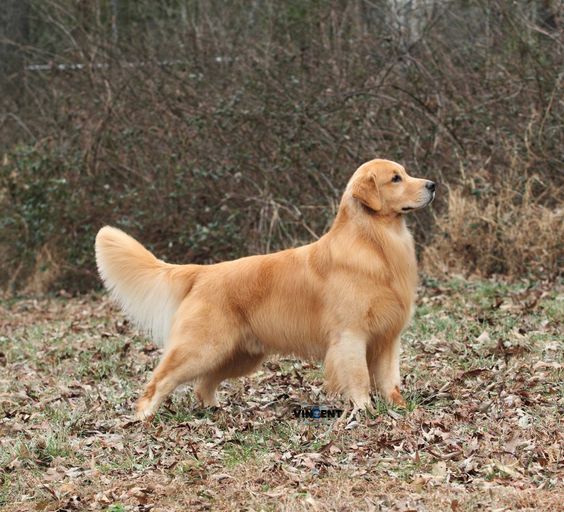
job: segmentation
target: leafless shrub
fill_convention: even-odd
[[[526,207],[556,212],[561,202],[562,105],[558,97],[562,51],[560,24],[549,3],[545,13],[538,4],[506,2],[428,2],[421,14],[393,10],[390,2],[272,2],[82,2],[53,0],[30,3],[29,42],[15,46],[21,65],[10,76],[1,102],[0,231],[0,281],[21,288],[36,272],[48,271],[49,259],[36,263],[42,248],[49,247],[58,268],[44,284],[84,290],[96,283],[91,242],[97,229],[105,223],[117,224],[145,242],[162,257],[178,261],[208,262],[277,249],[319,236],[330,224],[339,194],[358,163],[377,156],[403,161],[412,174],[425,176],[442,183],[436,208],[439,226],[447,227],[455,211],[441,191],[449,188],[467,199],[464,207],[481,211],[500,222],[495,201],[505,190],[523,192],[528,181],[533,189]],[[432,214],[423,212],[412,220],[418,242],[428,247],[430,242],[445,261],[453,248],[443,241],[430,241]],[[474,258],[469,268],[481,273],[517,271],[514,264]],[[505,259],[508,242],[496,235],[489,247],[493,260]],[[488,193],[472,197],[468,177],[487,184]],[[554,254],[543,267],[553,274]],[[463,222],[458,232],[471,236]],[[519,173],[510,172],[517,157]],[[533,254],[522,248],[523,259]]]

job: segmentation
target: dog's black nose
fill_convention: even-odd
[[[432,192],[434,192],[436,188],[436,184],[435,183],[431,181],[427,181],[426,186],[426,188]]]

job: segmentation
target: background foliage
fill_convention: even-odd
[[[377,156],[401,161],[411,174],[428,177],[441,183],[435,208],[411,217],[426,271],[438,274],[456,272],[554,278],[558,273],[562,234],[562,101],[558,94],[562,79],[562,26],[557,2],[461,0],[445,1],[233,1],[169,0],[165,2],[122,0],[82,2],[67,0],[7,0],[0,21],[0,106],[0,281],[6,288],[41,292],[54,287],[77,291],[97,285],[92,243],[97,230],[107,222],[125,229],[165,259],[183,262],[209,262],[287,247],[320,236],[330,225],[344,183],[361,162]]]

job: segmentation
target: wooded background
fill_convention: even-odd
[[[411,174],[439,182],[438,197],[432,209],[410,216],[424,270],[430,274],[455,273],[555,279],[561,266],[562,214],[562,6],[560,1],[410,0],[273,1],[135,0],[4,0],[0,19],[0,285],[10,291],[41,292],[63,288],[73,293],[98,286],[93,251],[94,233],[105,224],[117,225],[138,238],[159,256],[171,261],[206,263],[279,249],[314,239],[329,227],[344,185],[359,163],[378,156],[402,162]]]

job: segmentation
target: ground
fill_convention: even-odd
[[[64,294],[44,299],[4,299],[0,304],[0,509],[7,511],[47,510],[161,511],[184,510],[438,510],[563,510],[562,470],[562,344],[561,333],[564,305],[562,287],[543,283],[453,280],[445,283],[426,279],[421,287],[414,321],[404,336],[402,364],[407,410],[390,409],[376,400],[376,415],[363,414],[349,424],[329,422],[309,424],[291,414],[295,404],[320,404],[339,408],[340,402],[323,394],[321,366],[288,359],[272,359],[254,376],[225,383],[220,392],[220,410],[200,410],[190,389],[176,393],[149,426],[132,418],[134,402],[160,356],[159,348],[135,332],[103,295],[68,298]]]

